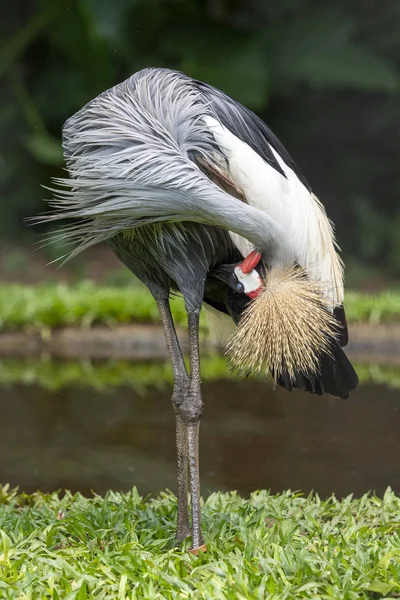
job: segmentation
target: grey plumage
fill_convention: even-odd
[[[206,275],[214,265],[226,261],[234,252],[232,241],[227,233],[220,229],[188,222],[184,224],[170,223],[127,230],[111,238],[107,242],[117,256],[150,290],[156,298],[163,290],[176,289],[183,293],[188,310],[194,309],[199,306],[199,299],[203,300]]]
[[[212,164],[226,160],[222,148],[218,148],[203,119],[205,114],[218,116],[218,95],[212,93],[212,87],[203,89],[185,75],[164,69],[145,69],[91,101],[65,123],[63,130],[63,147],[70,179],[59,179],[55,182],[66,190],[54,190],[55,198],[50,204],[56,209],[52,214],[42,216],[43,222],[67,218],[80,219],[78,223],[65,227],[61,237],[76,244],[70,255],[74,256],[89,246],[111,238],[119,232],[161,222],[180,222],[189,221],[223,228],[241,235],[257,246],[267,250],[270,256],[290,253],[281,227],[268,216],[226,193],[203,173],[195,160],[202,159]]]

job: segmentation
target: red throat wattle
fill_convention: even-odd
[[[254,299],[259,295],[263,288],[261,285],[260,287],[253,291],[249,292],[246,294],[250,299]]]

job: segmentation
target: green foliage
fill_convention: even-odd
[[[56,3],[53,7],[46,7],[39,11],[28,23],[22,24],[18,31],[2,45],[0,56],[0,77],[7,69],[11,68],[14,62],[29,46],[32,42],[50,22],[52,22],[60,10]]]
[[[247,35],[238,35],[234,37],[228,32],[215,28],[211,28],[205,37],[203,31],[197,31],[194,37],[192,32],[181,32],[170,40],[171,48],[178,50],[182,57],[180,69],[198,79],[220,88],[246,105],[252,106],[253,110],[262,110],[267,101],[269,80],[268,73],[268,66],[263,47],[262,40],[258,37],[251,38]]]
[[[39,329],[72,326],[88,327],[97,324],[114,325],[118,323],[141,322],[159,322],[157,306],[147,289],[141,286],[113,287],[97,286],[88,280],[75,286],[70,286],[63,284],[51,285],[27,286],[16,284],[4,284],[0,286],[0,330],[10,329],[33,328]],[[388,292],[375,295],[353,292],[349,292],[346,297],[346,309],[349,321],[387,322],[400,319],[400,292]],[[181,326],[186,325],[186,315],[181,297],[173,297],[172,302],[172,312],[176,323]],[[205,319],[201,322],[205,327]]]
[[[79,494],[19,494],[5,485],[0,491],[0,584],[5,600],[36,598],[55,600],[61,598],[112,600],[119,599],[161,599],[190,598],[241,600],[249,598],[280,600],[316,598],[353,600],[384,596],[394,598],[400,593],[400,499],[389,488],[382,499],[370,494],[354,500],[351,496],[340,501],[334,497],[324,500],[315,495],[307,497],[289,491],[275,496],[265,491],[254,492],[249,499],[243,499],[234,493],[213,493],[203,504],[203,517],[208,553],[195,557],[186,552],[189,542],[175,547],[173,538],[176,514],[176,498],[170,493],[162,493],[157,499],[143,500],[135,488],[127,494],[109,492],[103,497],[85,498]]]
[[[356,40],[357,22],[348,15],[335,7],[317,9],[305,18],[285,23],[272,33],[274,65],[280,75],[290,81],[307,83],[313,86],[329,88],[346,87],[371,91],[400,92],[400,75],[391,61],[379,56],[370,49]]]
[[[358,229],[358,237],[359,257],[367,262],[377,262],[384,257],[387,257],[388,262],[395,272],[400,272],[400,213],[393,218],[391,218],[383,214],[365,197],[359,197],[354,202],[355,214],[357,219]]]
[[[140,393],[148,387],[153,386],[162,387],[173,382],[172,372],[170,362],[153,362],[149,363],[114,360],[100,362],[71,360],[56,361],[47,357],[42,358],[8,358],[0,359],[0,385],[37,385],[49,390],[56,391],[70,387],[86,387],[103,390],[119,386],[128,386]],[[363,365],[355,365],[361,385],[370,383],[383,384],[395,389],[400,389],[400,376],[398,368],[378,365]],[[220,355],[202,356],[201,365],[202,381],[210,381],[228,379],[234,377],[238,379],[238,375],[232,372],[226,357]],[[260,374],[257,379],[264,379]]]

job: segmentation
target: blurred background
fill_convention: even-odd
[[[128,276],[105,249],[98,248],[61,271],[43,266],[63,250],[52,247],[33,253],[38,233],[27,227],[22,219],[46,209],[41,199],[50,195],[40,185],[51,185],[51,177],[62,175],[63,163],[60,136],[63,122],[90,99],[145,66],[168,66],[217,86],[251,108],[269,124],[299,164],[336,225],[338,238],[347,266],[348,286],[372,289],[390,285],[400,278],[400,176],[398,147],[400,128],[400,4],[394,0],[281,0],[275,3],[264,0],[64,0],[14,0],[3,7],[1,20],[0,79],[0,277],[4,280],[31,281],[49,277],[77,279],[86,276],[113,282]]]

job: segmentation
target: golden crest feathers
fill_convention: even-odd
[[[264,289],[250,304],[243,314],[235,332],[228,341],[227,350],[233,365],[241,372],[264,372],[276,379],[285,371],[293,380],[296,372],[311,374],[318,372],[318,364],[321,353],[329,353],[331,344],[338,334],[338,323],[325,306],[326,302],[322,294],[321,285],[306,278],[304,270],[297,268],[280,269],[274,268],[263,275]]]

